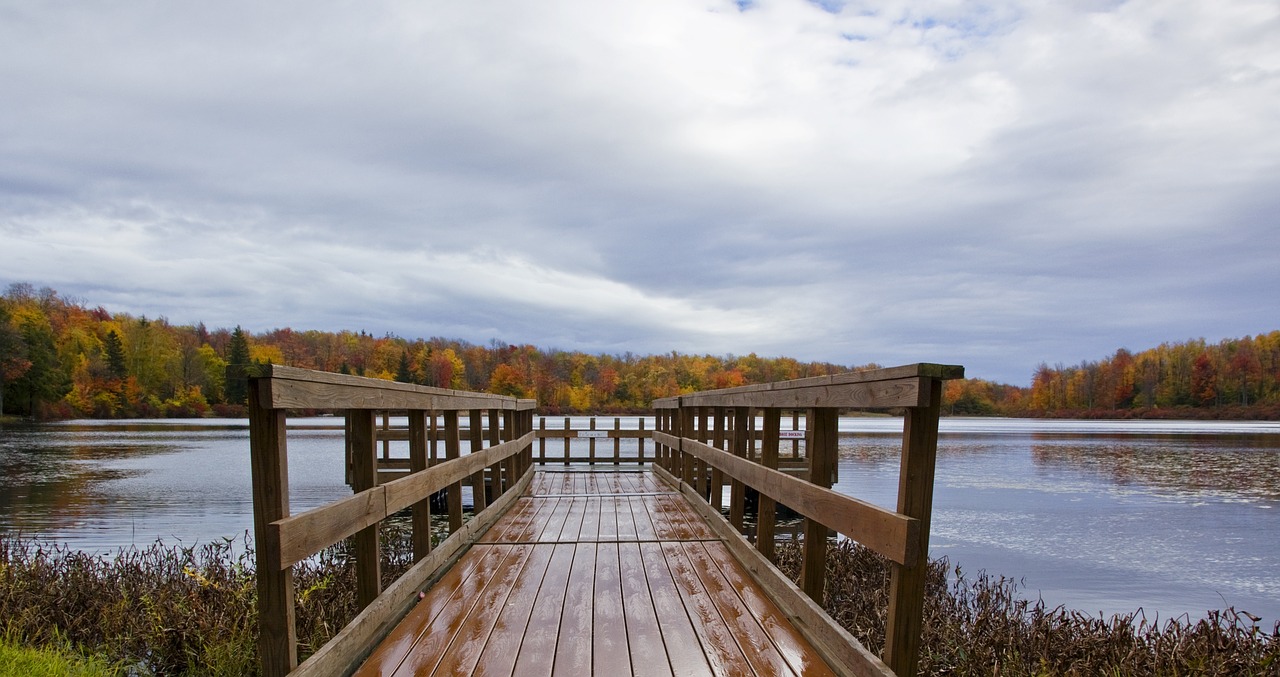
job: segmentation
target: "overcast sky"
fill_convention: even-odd
[[[970,376],[1026,385],[1038,363],[1069,363],[1201,337],[1211,341],[1280,329],[1280,5],[1273,0],[1167,0],[1055,2],[608,0],[348,2],[0,2],[0,283],[27,281],[111,310],[219,327],[355,330],[413,338],[436,336],[593,352],[758,354],[847,364],[937,362],[965,365]]]

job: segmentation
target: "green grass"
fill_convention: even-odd
[[[50,647],[34,648],[19,646],[6,638],[0,638],[0,677],[18,676],[29,677],[105,677],[118,675],[123,673],[106,660],[96,657],[84,657],[75,653]]]

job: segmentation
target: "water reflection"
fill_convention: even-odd
[[[991,419],[944,419],[940,436],[930,551],[976,569],[1026,579],[1027,594],[1092,613],[1131,611],[1141,606],[1164,617],[1232,604],[1272,620],[1280,618],[1280,476],[1280,424],[1031,421]],[[248,431],[244,421],[176,421],[93,422],[0,428],[0,527],[98,552],[156,541],[190,544],[241,535],[252,526]],[[890,418],[842,418],[838,490],[892,509],[896,504],[902,420]],[[341,419],[289,420],[290,506],[294,513],[350,494],[343,478]],[[586,453],[585,440],[573,439],[574,453]],[[624,428],[637,426],[635,417],[622,417]],[[601,443],[597,454],[610,455],[613,446]],[[562,426],[563,418],[550,418],[548,429]],[[574,419],[574,428],[586,428],[585,419]]]
[[[0,434],[0,529],[37,536],[92,551],[107,551],[129,545],[146,545],[158,539],[188,544],[241,535],[253,525],[247,426],[244,422],[195,421],[178,423],[166,421],[124,422],[83,422],[46,426],[6,427]],[[350,494],[343,481],[342,439],[340,430],[290,432],[291,504],[296,512]]]
[[[1098,481],[1107,482],[1119,488],[1143,487],[1159,494],[1174,497],[1244,501],[1280,501],[1280,436],[1266,435],[1251,436],[1231,435],[1156,436],[1139,438],[1114,436],[1091,439],[1079,436],[1059,437],[1034,434],[1030,447],[1032,456],[1037,465],[1056,468],[1067,468]]]

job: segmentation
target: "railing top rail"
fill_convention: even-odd
[[[381,379],[332,373],[279,365],[255,365],[235,365],[229,368],[229,377],[266,379],[261,401],[269,408],[326,409],[397,409],[420,410],[483,409],[525,411],[536,408],[536,401],[493,394],[462,391],[388,381]]]
[[[706,391],[654,400],[652,406],[656,409],[672,409],[684,406],[715,406],[876,408],[928,406],[930,389],[918,387],[922,379],[946,380],[964,378],[963,366],[923,363],[894,367],[850,372],[832,375]]]

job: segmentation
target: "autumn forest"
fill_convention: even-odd
[[[60,296],[56,291],[21,283],[10,285],[0,301],[0,412],[43,419],[72,418],[235,416],[243,414],[244,385],[226,381],[226,365],[253,362],[280,364],[427,385],[535,398],[543,414],[643,412],[653,399],[685,392],[830,374],[874,365],[841,365],[780,357],[688,355],[595,355],[490,341],[487,346],[446,338],[410,339],[389,335],[378,337],[361,332],[276,329],[260,333],[224,328],[172,324],[164,318],[136,317]],[[1071,366],[1040,364],[1028,388],[972,378],[948,383],[943,412],[952,415],[1095,417],[1280,419],[1280,331],[1211,343],[1198,339],[1132,352],[1121,348],[1108,357]]]

